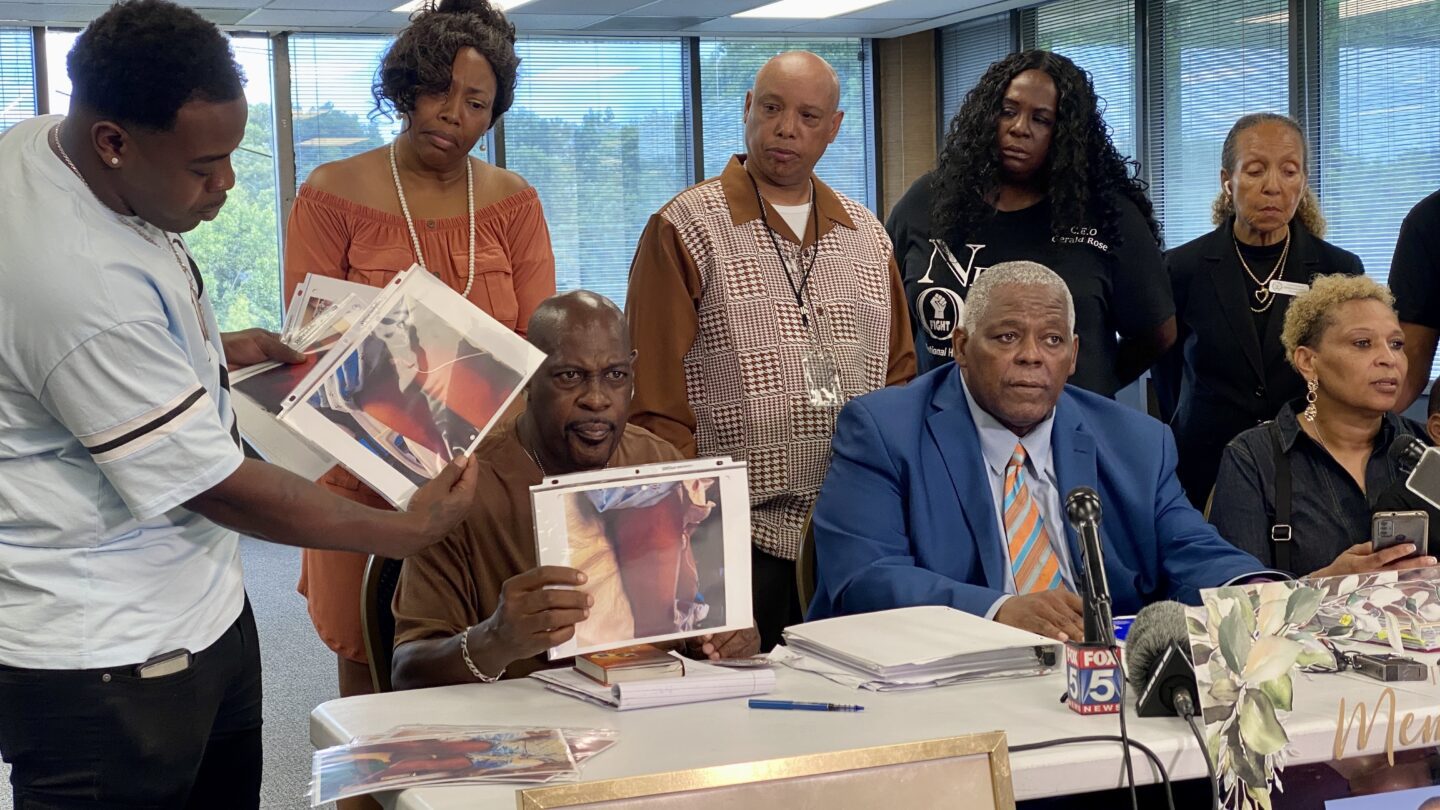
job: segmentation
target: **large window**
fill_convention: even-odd
[[[522,175],[540,193],[551,235],[559,289],[585,288],[604,294],[623,306],[630,265],[637,241],[650,215],[692,181],[693,163],[687,119],[686,53],[681,40],[565,40],[521,39],[516,46],[522,61],[515,104],[503,119],[505,167]]]
[[[1212,0],[1200,4],[1189,0],[1151,0],[1151,30],[1163,54],[1148,78],[1150,117],[1147,169],[1152,183],[1150,195],[1165,231],[1167,246],[1178,246],[1212,229],[1211,204],[1219,190],[1220,153],[1224,138],[1235,121],[1244,114],[1263,111],[1287,113],[1289,105],[1288,64],[1288,17],[1286,0]]]
[[[386,143],[399,131],[399,121],[374,114],[372,87],[381,57],[392,41],[391,37],[371,35],[294,34],[289,38],[293,130],[297,184],[303,183],[313,169],[321,164],[351,156]]]
[[[830,186],[873,210],[875,206],[876,173],[874,147],[873,81],[869,43],[860,39],[823,40],[773,39],[702,39],[700,43],[700,74],[705,175],[718,176],[733,154],[745,152],[743,117],[744,94],[751,88],[755,74],[773,55],[790,50],[808,50],[822,56],[835,68],[841,83],[840,108],[846,112],[839,135],[816,167],[816,174]]]
[[[1115,146],[1122,156],[1134,156],[1136,119],[1135,96],[1136,32],[1134,0],[1057,0],[1022,12],[1021,38],[1023,47],[1047,49],[1066,56],[1091,75],[1107,123],[1112,129]]]
[[[1324,214],[1331,225],[1328,240],[1361,256],[1368,274],[1382,281],[1387,278],[1400,222],[1414,204],[1440,186],[1440,14],[1435,3],[1409,0],[1325,0],[1321,4],[1319,138],[1316,176]]]
[[[257,327],[278,330],[282,315],[280,280],[275,152],[270,71],[271,49],[267,38],[232,36],[231,48],[248,81],[244,90],[250,113],[243,142],[231,158],[237,181],[216,219],[201,225],[185,236],[200,268],[222,332]],[[68,113],[71,85],[63,64],[77,36],[76,32],[46,31],[51,113]]]
[[[0,28],[0,132],[37,113],[36,101],[32,31],[28,28]]]
[[[1011,53],[1014,43],[1010,13],[1003,13],[970,21],[954,24],[941,30],[939,36],[940,105],[937,116],[942,142],[950,121],[962,105],[966,96],[993,63]]]

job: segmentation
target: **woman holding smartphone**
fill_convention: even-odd
[[[1391,497],[1403,486],[1403,475],[1388,450],[1397,437],[1409,435],[1427,442],[1424,426],[1392,413],[1407,371],[1403,337],[1389,289],[1363,276],[1316,276],[1309,290],[1296,296],[1285,313],[1281,339],[1291,364],[1305,382],[1306,396],[1283,406],[1275,419],[1241,433],[1224,449],[1209,518],[1226,539],[1279,569],[1322,576],[1423,567],[1437,563],[1424,538],[1387,545],[1394,537],[1372,538],[1372,523],[1381,494]],[[1410,510],[1422,510],[1422,503],[1405,493]],[[1407,518],[1388,527],[1403,527],[1418,522]]]

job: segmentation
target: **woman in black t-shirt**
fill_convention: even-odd
[[[1074,299],[1080,354],[1072,384],[1109,396],[1139,376],[1174,342],[1175,329],[1170,288],[1161,266],[1158,229],[1142,184],[1132,174],[1133,165],[1115,151],[1089,76],[1066,57],[1039,50],[1014,54],[991,65],[952,120],[936,169],[917,180],[893,210],[886,224],[903,274],[915,329],[919,370],[929,371],[952,359],[953,335],[962,322],[965,296],[975,277],[986,268],[1005,261],[1030,260],[1051,268],[1067,281]]]
[[[1274,417],[1282,405],[1305,394],[1304,382],[1291,366],[1280,340],[1281,327],[1292,298],[1320,274],[1362,274],[1360,259],[1321,240],[1326,226],[1306,179],[1307,147],[1297,123],[1281,114],[1259,113],[1239,118],[1223,143],[1220,168],[1221,192],[1214,205],[1216,230],[1168,252],[1165,264],[1173,287],[1180,336],[1175,350],[1158,365],[1154,377],[1162,413],[1174,430],[1178,452],[1177,475],[1196,507],[1206,504],[1225,445],[1242,431]]]

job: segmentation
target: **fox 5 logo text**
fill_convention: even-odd
[[[1066,658],[1068,693],[1067,705],[1074,711],[1082,715],[1118,713],[1120,709],[1119,693],[1119,680],[1121,676],[1116,658],[1112,651],[1106,648],[1066,646]]]

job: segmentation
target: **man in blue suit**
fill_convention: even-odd
[[[1064,383],[1074,370],[1078,349],[1072,300],[1066,284],[1050,269],[1030,262],[1009,262],[991,267],[972,285],[954,342],[955,362],[919,377],[906,387],[883,389],[853,400],[841,411],[834,437],[832,462],[814,512],[817,588],[809,619],[919,605],[946,605],[1058,639],[1084,637],[1077,579],[1081,556],[1077,537],[1065,519],[1061,500],[1075,487],[1088,486],[1100,493],[1104,511],[1101,529],[1106,571],[1116,614],[1134,613],[1152,600],[1173,599],[1198,603],[1198,590],[1265,573],[1262,563],[1226,542],[1189,503],[1175,475],[1176,448],[1168,427],[1144,414]]]

